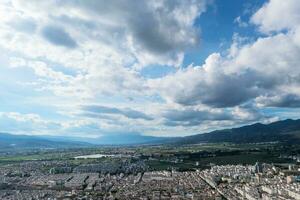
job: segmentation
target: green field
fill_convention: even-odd
[[[102,147],[87,149],[83,149],[56,151],[42,151],[13,153],[14,155],[0,156],[0,164],[17,163],[28,161],[53,161],[57,160],[61,161],[65,161],[70,164],[75,165],[101,162],[108,158],[95,159],[75,160],[74,157],[79,155],[98,154],[96,153],[109,154],[117,153],[118,154],[127,153],[145,161],[152,170],[160,170],[174,168],[185,170],[191,170],[197,168],[208,168],[212,163],[217,165],[236,164],[253,164],[258,161],[268,163],[277,163],[292,162],[294,161],[278,158],[282,152],[289,154],[297,154],[300,150],[300,146],[287,146],[275,143],[247,144],[218,143],[216,144],[207,144],[187,145],[177,146],[167,145],[145,146],[111,147]],[[198,162],[198,166],[196,166],[196,162]]]

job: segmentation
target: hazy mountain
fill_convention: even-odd
[[[39,136],[17,135],[5,133],[0,133],[0,149],[7,148],[58,148],[81,147],[86,147],[98,145],[122,145],[145,144],[157,144],[164,143],[170,140],[169,138],[148,136],[144,136],[140,134],[136,133],[130,133],[108,134],[98,138],[69,137],[63,136]]]
[[[90,144],[82,142],[77,142],[68,140],[62,141],[45,139],[45,138],[37,136],[20,135],[16,135],[5,133],[0,133],[0,149],[9,148],[59,148],[80,147],[85,147],[90,146]]]
[[[4,133],[0,133],[0,148],[57,148],[80,147],[86,147],[96,145],[123,145],[146,144],[161,144],[165,143],[170,144],[170,143],[183,144],[193,144],[205,142],[213,143],[222,142],[245,143],[268,142],[277,141],[296,142],[300,142],[300,120],[291,120],[290,119],[267,124],[258,123],[237,128],[218,130],[212,132],[177,138],[146,136],[136,133],[128,133],[108,134],[98,138],[62,137],[64,136],[37,136],[15,135]]]
[[[300,142],[300,120],[293,120],[289,119],[287,120],[279,121],[268,124],[264,124],[258,123],[237,128],[218,130],[207,133],[194,135],[185,137],[179,137],[175,138],[167,137],[163,137],[145,136],[138,133],[128,133],[108,134],[101,137],[92,139],[86,138],[84,139],[78,138],[72,140],[78,141],[82,141],[94,144],[102,144],[106,145],[109,144],[113,145],[144,144],[152,144],[175,143],[180,143],[192,144],[204,142],[223,142],[246,143],[264,142],[281,141],[296,142]]]
[[[272,123],[268,124],[264,124],[258,123],[238,128],[227,129],[221,130],[217,130],[212,132],[184,137],[177,141],[178,143],[195,144],[195,143],[208,142],[214,143],[215,142],[224,142],[245,143],[268,142],[277,141],[300,142],[300,120],[293,120],[289,119],[287,120],[279,121]]]
[[[118,134],[108,134],[101,137],[96,140],[93,141],[93,143],[98,144],[142,144],[157,144],[164,143],[170,140],[172,140],[172,138],[161,137],[147,136],[142,135],[137,133],[120,133]]]
[[[122,132],[124,133],[112,133],[101,136],[96,138],[80,137],[74,137],[54,136],[40,136],[43,138],[54,141],[69,141],[80,142],[84,142],[95,145],[122,145],[143,144],[155,144],[164,143],[170,140],[173,140],[173,138],[148,136],[145,136],[139,133],[126,133]]]

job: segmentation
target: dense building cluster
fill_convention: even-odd
[[[279,168],[272,165],[256,163],[254,166],[231,165],[221,166],[215,166],[208,170],[204,170],[200,172],[201,176],[208,184],[214,188],[226,199],[241,199],[256,200],[261,199],[265,200],[288,199],[300,199],[300,188],[299,177],[300,171],[293,169],[290,165],[288,170],[282,170]]]
[[[40,162],[35,162],[27,162],[20,164],[11,164],[1,166],[0,173],[0,199],[6,200],[21,199],[45,199],[49,200],[54,199],[209,199],[244,199],[255,200],[260,199],[264,200],[283,199],[300,199],[300,171],[294,166],[274,166],[269,164],[241,165],[225,165],[221,166],[215,165],[208,169],[183,172],[179,172],[174,170],[164,171],[150,171],[145,168],[142,171],[134,170],[130,173],[115,171],[118,173],[110,173],[105,171],[95,172],[95,166],[85,165],[79,165],[83,171],[74,170],[78,167],[71,168],[51,167],[54,163],[51,164],[46,161]],[[141,162],[137,162],[132,165],[126,164],[129,169],[139,169],[145,165]],[[107,162],[102,168],[107,167]],[[60,167],[62,163],[56,163]]]

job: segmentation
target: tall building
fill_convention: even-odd
[[[256,163],[254,166],[255,173],[262,173],[263,171],[263,167],[261,163],[257,162]]]

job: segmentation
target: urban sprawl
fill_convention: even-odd
[[[0,199],[4,200],[35,199],[87,199],[187,199],[247,199],[252,200],[263,199],[267,200],[284,199],[300,199],[300,171],[296,165],[290,165],[286,167],[279,167],[272,164],[267,164],[258,162],[254,165],[211,165],[208,169],[180,172],[174,169],[159,171],[150,171],[143,161],[131,163],[124,160],[121,164],[113,165],[108,163],[98,164],[84,164],[74,167],[65,165],[64,161],[56,161],[57,167],[53,167],[54,161],[31,161],[18,164],[10,164],[2,165],[0,169]]]

